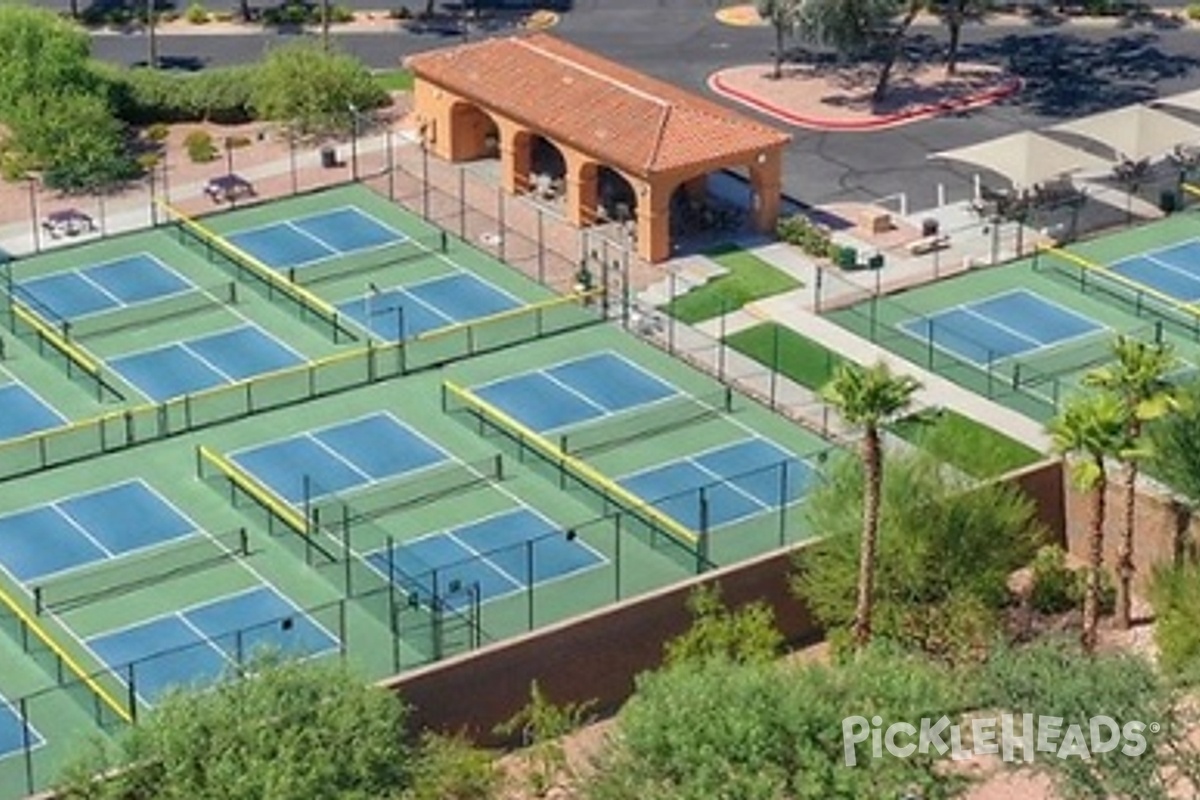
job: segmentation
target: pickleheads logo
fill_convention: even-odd
[[[1086,723],[1065,725],[1063,717],[1003,714],[998,717],[978,717],[957,725],[946,716],[936,719],[924,718],[916,725],[903,721],[891,723],[885,729],[882,717],[851,716],[842,720],[843,745],[846,766],[856,766],[859,758],[859,746],[869,741],[871,758],[883,758],[885,753],[896,758],[907,758],[916,753],[944,755],[948,753],[955,760],[964,760],[980,754],[999,754],[1005,762],[1021,761],[1033,762],[1037,753],[1046,753],[1061,759],[1072,758],[1089,759],[1092,755],[1117,750],[1130,758],[1144,754],[1147,746],[1145,732],[1158,733],[1159,724],[1129,721],[1122,724],[1106,715],[1093,716]]]

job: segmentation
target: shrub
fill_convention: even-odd
[[[185,16],[188,22],[195,25],[201,25],[210,22],[210,15],[207,9],[199,2],[192,2],[187,8]]]
[[[342,24],[353,22],[355,18],[354,11],[345,6],[338,5],[331,8],[330,13],[330,19],[331,23]]]
[[[781,218],[777,225],[777,235],[781,240],[798,247],[804,252],[817,258],[828,258],[833,256],[835,249],[828,231],[801,214],[796,214],[788,217]]]
[[[1200,21],[1200,3],[1195,3],[1187,5],[1185,12],[1187,19],[1194,21]]]
[[[1056,546],[1047,546],[1040,549],[1032,564],[1033,582],[1030,599],[1033,609],[1044,614],[1056,614],[1082,607],[1086,591],[1088,568],[1071,569],[1066,566],[1064,550]],[[1108,571],[1101,571],[1101,614],[1111,614],[1115,607],[1115,587]]]
[[[198,122],[207,121],[229,124],[243,123],[252,119],[250,99],[257,67],[243,66],[213,69],[192,73],[136,68],[131,69],[104,65],[96,68],[109,87],[109,95],[119,116],[129,124],[144,124],[154,122]]]
[[[170,129],[167,124],[161,122],[157,122],[148,126],[145,132],[146,138],[153,142],[159,143],[163,142],[169,137]]]
[[[196,163],[205,163],[213,161],[217,156],[217,150],[209,133],[200,129],[189,133],[185,139],[184,144],[190,159]]]
[[[399,20],[408,20],[412,18],[412,11],[406,6],[400,6],[389,11],[389,15],[392,19]]]
[[[1159,661],[1165,672],[1188,683],[1194,683],[1200,676],[1200,565],[1189,564],[1158,569],[1154,574],[1149,594],[1156,614],[1155,638],[1160,654]]]

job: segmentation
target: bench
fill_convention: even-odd
[[[928,236],[915,240],[907,245],[908,252],[912,255],[916,256],[928,254],[941,249],[948,247],[950,243],[950,237],[944,234],[938,235]]]

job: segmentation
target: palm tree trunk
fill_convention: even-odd
[[[321,38],[323,51],[328,53],[330,49],[330,9],[329,0],[321,0],[320,8],[321,18]]]
[[[1123,524],[1117,557],[1118,582],[1116,607],[1117,627],[1123,630],[1128,629],[1132,623],[1132,586],[1135,570],[1133,558],[1134,544],[1134,531],[1136,512],[1136,482],[1139,471],[1137,462],[1131,459],[1127,463],[1124,477]],[[1133,421],[1130,426],[1129,433],[1133,442],[1140,434],[1140,423]]]
[[[856,611],[853,632],[856,647],[863,647],[870,642],[873,611],[874,582],[882,477],[882,463],[879,433],[875,425],[867,425],[862,445],[862,454],[864,465],[864,502],[863,525],[860,553]]]
[[[1101,571],[1103,567],[1103,550],[1107,484],[1102,461],[1099,465],[1101,474],[1093,490],[1091,529],[1089,533],[1089,569],[1084,602],[1081,641],[1084,650],[1089,653],[1094,653],[1097,641],[1100,599]]]

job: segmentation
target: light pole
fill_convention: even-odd
[[[357,143],[359,131],[359,119],[360,113],[358,108],[353,102],[349,102],[347,106],[352,118],[351,160],[352,170],[352,179],[357,182],[359,174],[358,170]]]

